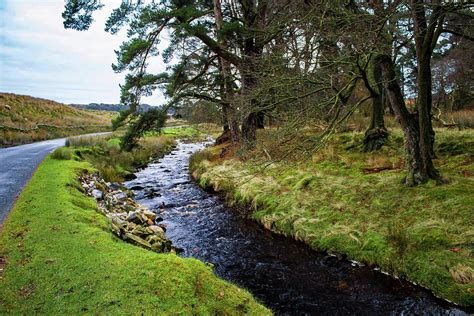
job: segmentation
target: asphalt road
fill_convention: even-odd
[[[11,209],[16,199],[30,179],[36,169],[48,153],[59,147],[64,146],[66,138],[63,138],[6,148],[0,148],[0,223],[2,223]],[[97,133],[89,135],[108,134],[106,133]]]

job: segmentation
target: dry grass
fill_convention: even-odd
[[[6,93],[0,93],[0,146],[6,146],[32,142],[42,140],[94,132],[107,131],[111,123],[111,119],[117,114],[112,112],[80,110],[54,101],[31,97]]]
[[[131,176],[136,169],[145,165],[152,159],[169,151],[170,148],[176,144],[173,138],[164,136],[151,136],[141,139],[139,143],[139,147],[130,152],[120,151],[120,140],[115,133],[114,135],[85,136],[70,138],[67,142],[68,147],[75,155],[78,159],[84,159],[92,164],[106,181],[117,182],[121,182]],[[58,150],[57,155],[59,159],[63,159],[65,153]]]
[[[474,108],[470,108],[472,109],[469,109],[453,112],[446,115],[446,117],[445,121],[449,122],[453,122],[456,123],[458,128],[474,128]]]
[[[0,93],[0,125],[24,129],[31,129],[40,124],[58,126],[64,127],[69,126],[96,125],[110,125],[111,119],[115,114],[111,112],[97,111],[89,111],[77,109],[54,101],[27,96],[4,93]]]

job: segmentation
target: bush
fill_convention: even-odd
[[[51,155],[52,158],[58,160],[70,160],[72,157],[72,153],[70,149],[66,147],[59,147],[61,148],[57,148]]]

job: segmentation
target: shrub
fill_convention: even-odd
[[[57,148],[51,155],[52,158],[58,160],[70,160],[72,157],[72,153],[70,149],[66,147],[59,147],[61,148]]]

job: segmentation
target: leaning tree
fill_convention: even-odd
[[[231,67],[237,71],[238,93],[250,95],[258,79],[258,61],[265,47],[282,28],[272,26],[272,22],[292,1],[270,1],[242,0],[225,2],[223,7],[219,1],[165,0],[159,2],[135,1],[123,1],[121,5],[112,12],[106,24],[106,30],[114,33],[124,26],[128,26],[127,34],[129,38],[120,48],[114,70],[119,72],[128,71],[125,84],[121,86],[122,94],[121,101],[130,106],[130,111],[121,115],[119,121],[123,121],[138,111],[140,98],[150,94],[161,85],[176,85],[174,74],[151,74],[146,71],[151,58],[162,52],[158,48],[161,33],[166,32],[171,38],[171,44],[164,54],[178,53],[182,43],[189,47],[196,44],[197,50],[203,46],[217,57],[219,73],[224,83],[220,98],[225,112],[229,113],[224,124],[234,133],[233,137],[235,141],[240,140],[251,149],[255,144],[257,127],[263,127],[262,113],[259,109],[257,100],[251,99],[248,104],[244,104],[239,107],[242,123],[241,136],[236,125],[235,114],[230,106],[233,86],[230,75]],[[63,14],[65,27],[80,30],[87,30],[93,21],[92,14],[103,6],[96,0],[67,0]],[[164,88],[170,91],[174,89]]]

